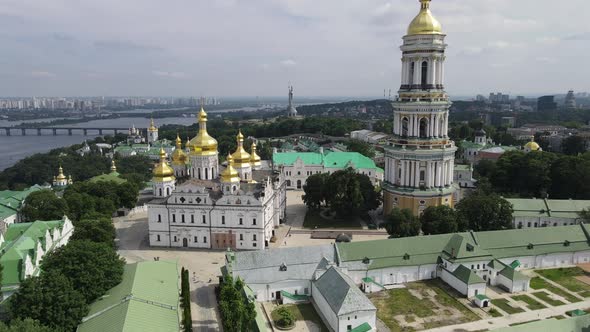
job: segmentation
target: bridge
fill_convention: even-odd
[[[34,135],[41,136],[44,134],[52,135],[56,136],[62,134],[66,134],[72,136],[74,132],[81,133],[85,136],[91,133],[95,133],[102,137],[104,132],[112,133],[116,135],[120,132],[126,132],[130,129],[126,128],[121,128],[89,127],[82,128],[76,127],[0,127],[0,133],[4,132],[6,136],[10,136],[14,133],[19,133],[23,136],[30,135]]]

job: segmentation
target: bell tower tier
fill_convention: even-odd
[[[453,141],[448,138],[448,121],[450,102],[443,86],[445,53],[444,35],[440,24],[432,15],[429,8],[430,0],[420,0],[421,6],[420,11],[408,28],[408,34],[403,37],[401,83],[398,95],[392,104],[394,110],[393,139],[386,149],[385,159],[384,204],[384,212],[388,213],[395,207],[411,209],[415,215],[419,215],[427,206],[453,205],[453,180],[454,156],[457,149]]]

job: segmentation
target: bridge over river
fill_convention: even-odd
[[[126,132],[130,129],[126,128],[98,127],[86,127],[82,128],[78,127],[0,127],[0,133],[4,133],[6,136],[10,136],[14,133],[18,134],[19,132],[22,136],[31,135],[36,135],[40,136],[45,135],[66,135],[72,136],[74,132],[81,133],[85,136],[89,134],[97,134],[101,136],[105,133],[111,133],[116,135],[120,132]]]

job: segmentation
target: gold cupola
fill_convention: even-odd
[[[154,167],[153,172],[153,181],[157,182],[161,182],[174,181],[175,179],[174,175],[174,171],[168,164],[166,158],[166,153],[162,147],[160,150],[160,160],[158,164]]]
[[[116,173],[117,171],[117,169],[114,158],[111,163],[111,165],[110,169],[111,173]]]
[[[58,169],[58,174],[56,178],[56,180],[61,181],[66,180],[66,176],[64,175],[62,166],[60,165]]]
[[[407,35],[425,35],[442,34],[442,27],[438,20],[433,16],[429,8],[430,2],[432,0],[420,0],[421,6],[420,12],[418,14],[412,21],[408,27]]]
[[[206,125],[207,121],[207,115],[202,106],[198,115],[199,131],[195,137],[189,141],[188,145],[191,155],[202,156],[216,155],[217,153],[218,142],[212,137],[208,134]]]
[[[153,118],[151,118],[150,127],[149,126],[148,131],[153,132],[158,131],[157,127],[155,126]]]
[[[257,153],[257,146],[255,142],[253,142],[251,148],[250,162],[252,167],[257,167],[261,166],[261,158]]]
[[[232,154],[232,157],[236,165],[236,166],[241,167],[244,165],[248,164],[249,166],[250,160],[250,153],[246,152],[243,146],[244,137],[240,129],[237,136],[237,147],[236,151]]]
[[[176,143],[176,147],[171,157],[173,166],[174,165],[181,166],[185,165],[187,161],[187,157],[185,153],[182,149],[182,141],[178,135],[177,133]]]
[[[231,154],[228,154],[227,161],[227,167],[222,171],[221,176],[221,182],[226,183],[233,183],[240,182],[239,174],[235,168],[233,167],[234,163],[234,161]]]

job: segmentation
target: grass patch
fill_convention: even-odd
[[[313,210],[307,210],[304,220],[303,227],[306,228],[316,229],[327,228],[340,228],[361,229],[362,227],[357,217],[352,217],[348,219],[326,219],[321,216],[319,211]]]
[[[450,325],[470,322],[475,321],[481,318],[474,313],[456,299],[463,296],[438,279],[433,279],[423,282],[427,285],[436,293],[435,300],[443,307],[451,307],[459,311],[463,316],[458,319],[433,321],[428,321],[424,323],[424,328],[427,329]]]
[[[513,323],[514,324],[509,324],[509,326],[516,326],[525,324],[537,321],[539,321],[539,319],[534,319],[536,320],[531,320],[523,322]]]
[[[537,310],[542,309],[547,307],[529,296],[525,295],[518,295],[512,297],[514,300],[521,301],[525,302],[530,310]]]
[[[554,316],[548,317],[548,319],[554,318],[558,320],[566,319],[567,317],[563,315],[558,315]]]
[[[562,301],[551,299],[547,293],[543,291],[541,291],[532,293],[531,294],[545,302],[552,306],[558,306],[566,304]]]
[[[525,311],[523,309],[518,307],[518,308],[513,307],[509,304],[507,299],[495,299],[491,300],[492,303],[493,304],[509,314],[514,314],[519,313]]]
[[[530,284],[533,289],[545,289],[551,292],[564,298],[569,302],[573,303],[581,301],[580,299],[565,291],[550,284],[544,280],[539,277],[533,277]]]
[[[488,315],[489,314],[493,317],[499,317],[503,316],[497,309],[493,308],[492,308],[488,311]]]
[[[320,317],[314,309],[312,304],[307,303],[305,304],[287,304],[282,306],[286,308],[294,315],[296,321],[310,321],[314,323],[320,327],[321,331],[329,331],[325,325]],[[279,318],[275,316],[275,310],[271,312],[271,318],[275,321]]]
[[[544,277],[557,283],[571,291],[579,294],[585,297],[590,297],[590,286],[585,283],[578,280],[574,277],[586,275],[585,271],[578,267],[573,267],[571,268],[563,268],[543,270],[536,270],[535,272]],[[584,295],[580,294],[584,292]]]
[[[409,315],[405,316],[405,318],[406,322],[411,323],[415,322],[415,320],[416,320],[414,315]]]

